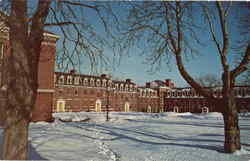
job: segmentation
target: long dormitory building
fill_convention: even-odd
[[[170,79],[147,82],[145,86],[139,86],[130,79],[122,80],[112,80],[112,78],[105,74],[99,75],[89,75],[79,74],[73,70],[66,72],[55,72],[56,43],[59,38],[59,36],[46,31],[44,34],[44,40],[42,43],[42,47],[39,62],[37,99],[32,114],[32,121],[47,121],[52,120],[52,112],[73,112],[86,111],[103,112],[107,111],[140,112],[163,112],[167,111],[184,112],[201,112],[216,111],[216,109],[203,97],[192,88],[177,88]],[[238,86],[234,88],[237,103],[240,111],[250,111],[250,86]],[[8,57],[10,50],[8,28],[3,28],[5,29],[0,31],[0,66],[2,69],[6,58]],[[1,69],[0,74],[0,101],[4,101],[4,94],[6,91],[4,87],[3,73]],[[214,93],[217,97],[221,97],[221,87],[213,88]],[[4,110],[0,107],[0,118],[3,118]]]

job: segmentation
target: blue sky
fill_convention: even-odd
[[[108,73],[111,73],[114,78],[124,79],[129,78],[133,80],[136,84],[143,85],[148,81],[159,80],[172,79],[175,84],[180,87],[187,86],[187,84],[180,74],[175,63],[174,57],[173,57],[170,65],[170,69],[168,66],[164,66],[160,71],[150,72],[150,65],[144,63],[146,57],[141,56],[137,53],[141,52],[137,49],[135,50],[130,50],[129,56],[123,56],[120,65],[113,67],[115,69],[109,69]],[[216,75],[220,78],[222,72],[222,68],[221,66],[219,57],[213,43],[209,42],[210,36],[204,33],[200,34],[199,36],[207,40],[207,44],[206,47],[197,47],[200,51],[201,55],[195,57],[188,61],[185,61],[185,66],[187,67],[187,71],[194,77],[196,77],[207,74],[212,74]],[[96,29],[101,31],[98,32],[103,33],[103,29],[98,19],[93,18],[91,11],[86,13],[89,18],[89,20]],[[85,62],[81,66],[81,73],[85,74],[89,74],[90,72],[89,64]],[[118,16],[124,17],[126,14],[122,8],[116,8],[115,11]],[[235,40],[237,37],[235,29],[230,29],[229,33]],[[112,56],[111,50],[105,47],[104,55]],[[234,56],[232,54],[229,58],[229,64],[233,67],[233,60]],[[229,26],[236,24],[233,18],[230,22]],[[60,46],[60,40],[57,45]],[[198,17],[198,21],[202,21],[199,19]],[[55,29],[54,32],[58,32]],[[220,33],[219,29],[217,32]]]

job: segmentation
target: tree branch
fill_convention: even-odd
[[[241,62],[235,69],[231,71],[231,74],[234,79],[240,74],[246,70],[247,70],[247,65],[250,61],[250,43],[249,43],[246,50],[243,58]]]
[[[224,10],[221,4],[222,2],[217,1],[216,3],[219,14],[220,22],[223,38],[223,46],[221,54],[220,52],[221,62],[223,66],[224,72],[226,72],[227,73],[229,69],[227,62],[227,57],[226,57],[228,52],[229,46],[229,40],[227,28],[226,19],[225,15]]]
[[[220,55],[222,55],[222,51],[218,41],[215,34],[214,28],[210,15],[208,11],[208,8],[205,6],[203,6],[203,9],[206,17],[208,21],[209,25],[210,32],[212,36],[212,38],[215,44]]]
[[[61,26],[70,25],[81,24],[79,23],[68,21],[64,21],[66,22],[60,22],[50,23],[46,23],[43,25],[47,27],[50,26]]]
[[[75,2],[68,0],[59,0],[59,3],[63,3],[71,5],[84,7],[93,9],[97,11],[98,11],[98,8],[95,6],[88,5],[80,2]]]

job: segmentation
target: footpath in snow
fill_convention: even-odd
[[[29,146],[29,159],[36,160],[72,160],[95,161],[212,161],[246,161],[250,160],[250,115],[246,114],[240,117],[240,121],[242,150],[232,154],[227,154],[223,153],[224,132],[223,127],[223,119],[221,114],[217,113],[199,114],[199,115],[188,113],[161,113],[157,114],[141,113],[110,112],[110,121],[106,122],[105,113],[92,113],[80,112],[78,113],[55,113],[54,116],[56,119],[54,123],[44,123],[46,122],[31,123],[30,127]],[[2,138],[2,129],[0,129],[0,141]]]

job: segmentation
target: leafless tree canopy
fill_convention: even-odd
[[[61,38],[61,52],[57,56],[57,62],[67,68],[70,62],[73,67],[77,66],[75,62],[77,59],[79,67],[83,57],[85,62],[89,61],[92,68],[102,65],[106,65],[108,61],[107,57],[103,55],[104,46],[113,47],[111,39],[114,39],[110,27],[116,24],[117,20],[108,3],[79,1],[75,0],[39,0],[35,1],[17,0],[4,0],[0,2],[0,20],[2,23],[0,32],[4,29],[8,29],[10,52],[6,57],[3,69],[5,74],[4,85],[6,85],[4,99],[1,103],[0,107],[4,112],[4,128],[3,159],[10,160],[27,160],[28,127],[37,96],[38,82],[38,68],[42,41],[44,39],[43,35],[46,30],[54,31],[59,29]],[[97,30],[102,28],[102,32]],[[107,41],[108,38],[111,42]]]
[[[180,73],[187,83],[193,87],[198,92],[215,105],[217,110],[223,114],[225,126],[225,137],[224,148],[226,152],[232,152],[241,148],[240,139],[240,132],[238,124],[238,114],[233,89],[235,85],[235,78],[247,70],[247,66],[250,60],[250,42],[249,37],[242,36],[237,28],[237,24],[248,24],[245,18],[247,12],[245,8],[240,6],[239,2],[204,2],[167,2],[131,2],[130,5],[127,30],[126,28],[124,41],[127,47],[136,44],[143,44],[149,54],[148,59],[149,64],[160,66],[162,62],[166,63],[170,63],[169,58],[173,57]],[[185,55],[189,56],[195,53],[201,54],[207,52],[198,46],[203,44],[205,38],[207,45],[214,47],[216,52],[208,54],[216,54],[220,59],[220,64],[222,67],[222,73],[221,77],[222,83],[222,98],[216,98],[210,90],[206,90],[201,83],[194,79],[185,65]],[[236,65],[232,66],[229,60],[232,56],[233,48],[240,46],[242,56]],[[243,19],[236,18],[237,9],[241,9],[239,14]]]
[[[111,2],[92,1],[70,0],[56,0],[50,2],[49,14],[46,19],[46,23],[44,25],[44,29],[50,31],[54,32],[60,36],[59,45],[56,58],[57,62],[57,70],[67,70],[70,68],[76,68],[77,70],[81,70],[81,64],[90,64],[92,71],[96,73],[104,68],[106,68],[110,66],[112,59],[109,58],[113,54],[107,55],[104,54],[104,48],[109,49],[115,51],[115,42],[116,37],[114,36],[119,23],[118,19],[116,15],[113,11],[111,6]],[[7,22],[7,18],[9,14],[10,10],[10,1],[4,0],[0,3],[1,15],[1,21]],[[33,16],[38,1],[27,1],[28,5],[27,6],[28,9],[27,14],[27,21],[31,23]]]

